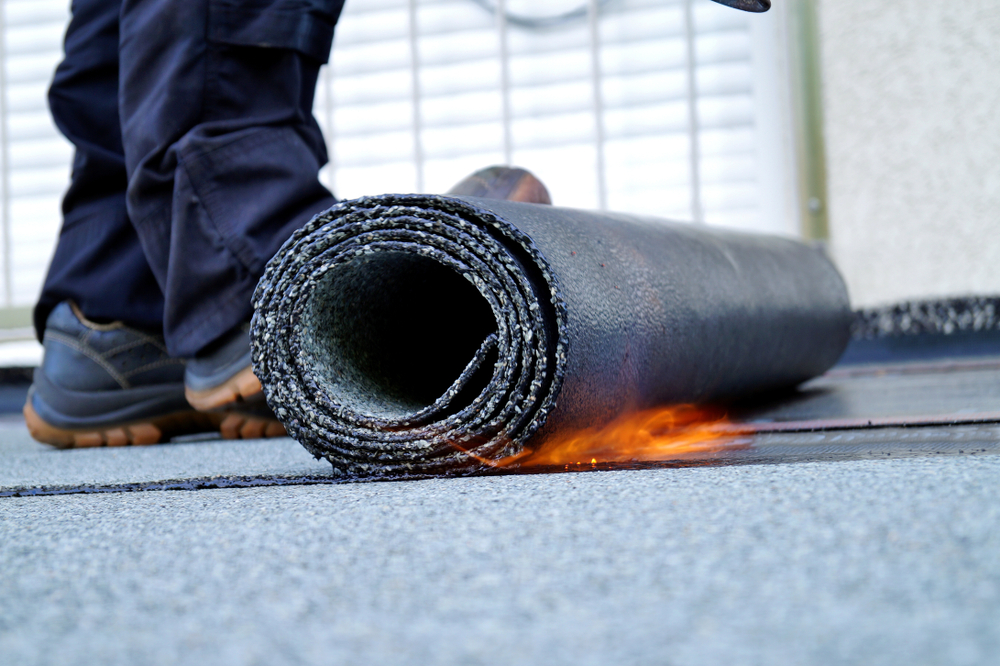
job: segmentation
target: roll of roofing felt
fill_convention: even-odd
[[[795,241],[637,217],[465,197],[387,195],[342,202],[318,216],[289,239],[268,266],[254,296],[253,363],[268,401],[293,438],[346,474],[421,473],[474,467],[537,445],[559,432],[604,424],[627,412],[664,404],[715,400],[802,382],[832,366],[847,344],[851,314],[843,281],[823,253]]]

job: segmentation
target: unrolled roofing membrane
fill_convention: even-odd
[[[844,282],[821,251],[792,240],[632,216],[465,197],[385,195],[341,202],[295,233],[270,262],[254,296],[253,363],[268,401],[293,438],[346,474],[370,475],[470,469],[539,445],[554,434],[604,424],[625,413],[663,404],[713,401],[798,383],[825,371],[836,362],[848,341],[851,316]]]

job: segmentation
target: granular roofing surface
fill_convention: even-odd
[[[991,664],[1000,649],[1000,457],[993,455],[432,480],[319,486],[9,498],[0,503],[0,650],[10,664],[131,664],[214,663],[239,664]]]
[[[581,473],[490,476],[357,483],[338,478],[291,440],[191,442],[147,448],[53,451],[32,442],[16,419],[0,424],[0,495],[0,512],[0,662],[15,664],[512,664],[995,664],[1000,647],[1000,428],[1000,362],[980,358],[871,368],[843,366],[798,393],[749,407],[743,416],[764,428],[793,426],[792,431],[758,434],[749,448],[714,458]],[[794,424],[840,418],[837,429],[794,431]],[[882,428],[864,427],[865,412],[894,422]],[[925,427],[906,426],[907,420],[931,414],[938,420]]]

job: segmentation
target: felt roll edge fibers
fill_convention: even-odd
[[[794,241],[629,216],[462,197],[385,195],[340,202],[296,232],[270,261],[255,293],[251,334],[254,368],[269,403],[292,437],[346,475],[368,475],[473,470],[489,461],[515,454],[567,429],[601,425],[628,411],[669,403],[712,400],[798,383],[828,369],[847,345],[850,312],[843,281],[822,253]]]

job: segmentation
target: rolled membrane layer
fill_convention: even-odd
[[[791,240],[637,217],[464,197],[386,195],[342,202],[318,216],[291,237],[269,263],[254,295],[253,364],[269,403],[292,437],[345,474],[422,473],[474,468],[537,446],[554,434],[604,424],[627,412],[664,404],[710,401],[796,384],[825,371],[840,357],[849,337],[850,311],[844,282],[822,252]]]

